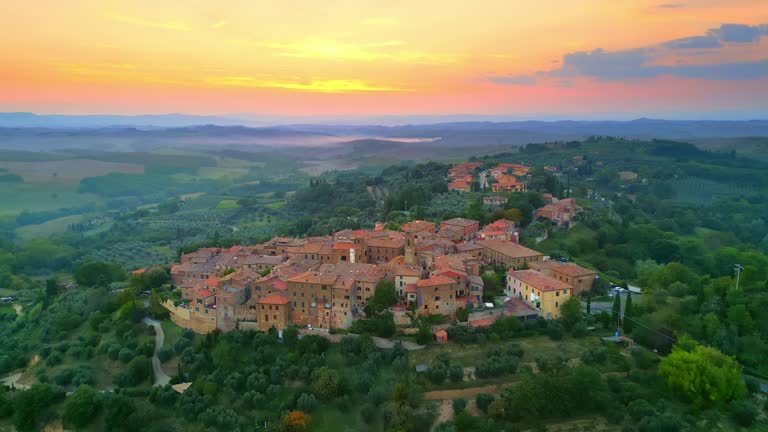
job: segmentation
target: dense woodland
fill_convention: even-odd
[[[541,430],[547,424],[566,430],[674,431],[764,430],[766,402],[758,387],[768,380],[768,319],[763,312],[768,303],[768,165],[746,154],[709,152],[684,143],[596,137],[582,142],[529,145],[517,152],[474,158],[489,168],[502,161],[533,165],[528,192],[509,194],[506,206],[490,209],[482,205],[482,187],[468,194],[447,191],[445,175],[450,165],[437,163],[396,165],[372,174],[367,170],[327,173],[289,189],[287,180],[268,176],[251,186],[230,182],[209,185],[211,193],[234,203],[231,208],[209,208],[205,196],[188,201],[162,198],[155,209],[134,208],[115,211],[98,235],[88,235],[89,225],[47,238],[19,242],[9,224],[0,245],[0,284],[24,306],[20,316],[8,305],[0,305],[0,375],[29,367],[37,382],[29,389],[0,389],[0,419],[25,432],[60,419],[66,427],[87,430],[342,430],[424,431],[440,418],[439,431]],[[298,338],[292,329],[280,341],[274,333],[236,332],[203,336],[168,330],[161,357],[177,367],[171,383],[194,382],[185,394],[152,386],[153,329],[140,321],[146,316],[165,318],[159,299],[169,291],[166,262],[178,253],[198,247],[260,241],[272,235],[322,235],[344,228],[369,228],[378,220],[393,228],[415,217],[437,221],[460,216],[488,222],[505,217],[522,225],[522,242],[555,258],[567,259],[600,272],[594,291],[563,306],[563,318],[558,321],[501,319],[488,328],[450,327],[450,348],[433,346],[421,351],[377,349],[366,334],[402,337],[386,313],[360,323],[337,345],[317,337]],[[543,192],[574,198],[586,209],[573,228],[562,230],[532,216]],[[135,240],[124,255],[133,255],[147,245],[165,253],[145,254],[159,268],[141,275],[128,275],[137,263],[97,252]],[[497,385],[496,390],[453,399],[448,417],[430,391]],[[643,295],[627,302],[624,323],[618,323],[618,303],[607,295],[611,283],[643,287]],[[612,334],[618,326],[638,344],[631,350],[601,343],[599,337]],[[503,289],[503,269],[494,269],[483,275],[488,300]],[[420,332],[405,339],[429,344],[431,321],[417,322]],[[382,286],[372,307],[385,309],[392,288]],[[621,181],[621,170],[639,173],[638,181]],[[591,304],[613,302],[611,309],[593,313]],[[427,372],[415,373],[416,364],[428,364]],[[40,216],[27,213],[16,224]],[[77,288],[64,288],[69,279],[80,284]],[[735,264],[743,266],[736,286]],[[556,174],[539,168],[556,167]]]

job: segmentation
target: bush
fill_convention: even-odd
[[[654,407],[650,405],[647,401],[640,399],[631,402],[628,406],[627,410],[631,418],[636,422],[643,418],[655,415],[655,411]]]
[[[493,395],[485,393],[480,393],[476,395],[476,404],[478,408],[484,413],[488,413],[488,408],[495,399]]]
[[[588,331],[587,329],[587,325],[583,322],[578,322],[580,323],[575,324],[572,330],[572,335],[577,338],[582,338],[586,336]]]
[[[295,407],[299,410],[307,413],[313,411],[317,407],[319,403],[316,397],[312,394],[302,393],[298,399]]]
[[[134,352],[127,348],[122,348],[124,349],[121,349],[118,356],[119,360],[123,363],[127,363],[131,361],[131,359],[133,359],[135,355],[134,356]]]
[[[453,407],[454,414],[457,415],[461,414],[465,410],[467,403],[465,399],[461,398],[456,398],[458,399],[453,399],[452,405]]]
[[[559,341],[563,338],[564,330],[561,324],[557,322],[553,322],[549,324],[547,330],[547,334],[549,338],[555,341]]]
[[[450,366],[449,371],[449,377],[451,381],[455,382],[459,382],[463,380],[464,376],[464,371],[462,366],[457,364],[454,364]]]
[[[175,354],[175,350],[173,348],[167,347],[163,347],[158,353],[158,357],[161,363],[164,363],[168,361],[172,358],[173,358]]]
[[[730,411],[731,418],[738,424],[743,427],[748,427],[752,425],[759,414],[756,406],[752,403],[745,400],[737,401],[731,404]]]

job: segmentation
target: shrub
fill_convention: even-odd
[[[731,418],[738,424],[743,427],[748,427],[752,425],[759,414],[756,406],[752,403],[745,400],[737,401],[731,404],[730,411]]]
[[[578,322],[580,323],[575,324],[572,330],[572,335],[577,338],[582,338],[586,336],[588,331],[587,329],[587,325],[582,322]]]
[[[134,354],[131,350],[127,348],[124,348],[119,351],[118,359],[123,363],[127,363],[133,359],[135,355]]]
[[[175,354],[175,350],[169,347],[163,347],[158,353],[158,357],[161,363],[164,363],[168,361],[172,358],[173,358]]]
[[[306,412],[311,412],[317,407],[319,403],[316,397],[312,394],[302,393],[298,399],[296,404],[296,408],[301,411]]]
[[[484,413],[488,413],[488,408],[495,399],[493,395],[485,393],[480,393],[476,395],[476,404],[479,409]]]
[[[461,398],[456,398],[458,399],[453,399],[452,405],[453,407],[454,414],[457,415],[461,414],[465,410],[467,403],[465,399]]]
[[[645,400],[640,399],[631,402],[628,406],[627,410],[631,418],[636,422],[645,417],[652,416],[655,414],[655,409]]]
[[[462,381],[464,377],[464,371],[462,366],[457,364],[455,364],[450,366],[449,371],[449,377],[451,381],[456,382]]]
[[[547,334],[549,338],[555,341],[559,341],[563,338],[564,330],[561,324],[557,322],[553,322],[548,326],[547,330]]]

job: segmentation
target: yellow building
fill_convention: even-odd
[[[560,306],[571,297],[573,289],[572,286],[544,274],[535,270],[522,270],[518,271],[510,270],[507,275],[507,283],[506,292],[508,296],[520,298],[540,311],[540,316],[549,319],[556,319],[560,317]]]

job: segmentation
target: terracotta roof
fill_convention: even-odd
[[[280,293],[273,293],[262,298],[257,301],[257,304],[279,305],[283,305],[288,303],[288,298],[284,294]]]
[[[147,269],[145,268],[141,268],[132,271],[131,274],[141,274],[145,273]]]
[[[415,283],[405,284],[405,292],[408,293],[416,293],[417,289],[417,284]]]
[[[212,277],[211,277],[205,281],[204,285],[210,287],[218,287],[220,280],[220,278],[214,276]]]
[[[447,285],[452,285],[458,283],[454,279],[441,275],[435,275],[437,276],[432,276],[428,279],[421,279],[417,281],[417,286],[420,287],[436,286]]]
[[[510,271],[509,273],[511,277],[519,280],[539,290],[544,291],[571,290],[572,286],[544,274],[535,270],[520,270],[518,271]]]
[[[390,248],[397,248],[404,247],[405,241],[402,239],[398,239],[382,238],[380,239],[369,239],[367,242],[367,246],[371,247]]]
[[[462,218],[455,218],[447,220],[446,220],[441,223],[441,225],[445,224],[446,225],[451,225],[465,227],[474,225],[479,223],[478,221]]]
[[[419,220],[415,220],[401,225],[401,230],[405,232],[413,232],[411,233],[420,232],[426,230],[433,232],[435,231],[435,223],[427,221]]]
[[[471,321],[468,322],[469,327],[477,328],[478,327],[486,327],[490,326],[496,321],[496,317],[494,316],[489,316],[487,317]]]
[[[561,274],[574,277],[592,275],[597,273],[594,271],[569,262],[567,263],[563,263],[553,260],[548,260],[539,262],[531,263],[531,267],[540,270],[548,269]]]
[[[490,239],[486,240],[481,240],[476,243],[488,249],[495,251],[508,257],[515,258],[538,256],[542,256],[543,254],[539,252],[509,241],[500,239]]]
[[[339,241],[335,243],[334,244],[332,249],[335,250],[344,250],[346,251],[350,249],[360,249],[359,245],[355,244],[354,242],[348,241]]]
[[[504,316],[527,316],[534,315],[538,314],[538,310],[521,299],[517,298],[513,298],[504,303]]]
[[[337,275],[314,272],[309,271],[293,277],[288,279],[288,283],[293,282],[308,283],[326,285],[331,285],[335,282],[338,277]]]
[[[434,332],[435,336],[439,337],[440,338],[447,338],[448,336],[448,335],[445,329],[440,329]]]
[[[212,291],[202,288],[198,290],[197,289],[197,293],[198,297],[204,299],[215,295],[214,294]]]
[[[466,273],[462,274],[453,270],[447,270],[439,273],[439,275],[446,276],[452,279],[457,280],[463,277],[467,277]]]

